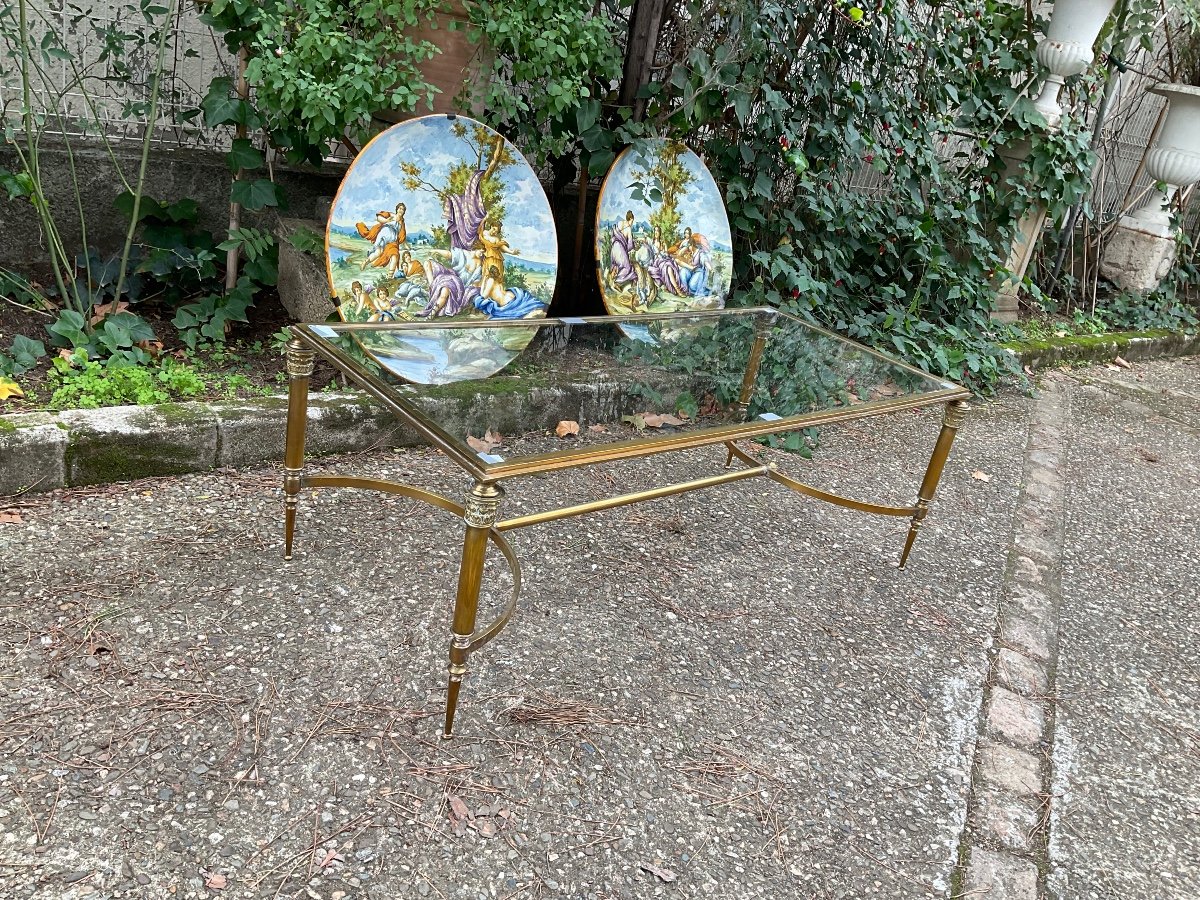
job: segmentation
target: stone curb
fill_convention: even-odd
[[[0,415],[0,497],[71,487],[282,461],[287,413],[286,394],[252,401],[167,404],[68,411],[57,414],[37,412]],[[490,427],[505,435],[552,428],[561,420],[617,421],[644,400],[617,384],[600,380],[557,388],[532,387],[516,377],[492,381],[496,394],[464,393],[460,384],[424,390],[421,405],[452,432],[481,435]],[[358,393],[310,394],[306,454],[311,457],[370,449],[375,446],[412,446],[426,443],[417,433],[403,427],[381,405]]]
[[[1061,558],[1065,521],[1065,508],[1062,472],[1066,457],[1068,404],[1065,392],[1058,383],[1048,382],[1035,406],[1029,431],[1022,488],[1016,508],[1015,529],[982,706],[978,740],[960,857],[964,861],[954,896],[984,896],[1014,900],[1037,900],[1049,863],[1049,813],[1054,715],[1054,672],[1057,656]]]
[[[1158,330],[1137,332],[1121,332],[1102,335],[1071,336],[1040,341],[1011,342],[1002,346],[1004,351],[1017,357],[1020,365],[1035,369],[1062,364],[1110,362],[1119,356],[1128,361],[1139,361],[1157,358],[1182,356],[1200,353],[1200,332],[1193,334]]]

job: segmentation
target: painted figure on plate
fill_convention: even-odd
[[[606,307],[613,313],[721,308],[727,295],[732,264],[730,230],[719,191],[703,163],[683,145],[656,139],[628,149],[616,160],[602,188],[598,211],[597,261],[600,284]]]
[[[429,116],[395,126],[367,145],[351,167],[331,211],[327,235],[329,276],[343,318],[350,321],[395,322],[454,319],[519,319],[544,317],[554,290],[557,262],[557,243],[548,202],[538,180],[523,158],[502,136],[483,125],[461,117]],[[435,352],[437,378],[450,381],[458,370],[479,372],[485,365],[461,358],[471,341],[458,334],[453,342],[457,353]],[[528,341],[532,331],[523,330],[490,337],[473,351],[486,356],[497,370],[515,353],[496,342]],[[407,369],[400,374],[423,381]]]

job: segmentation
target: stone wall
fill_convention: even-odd
[[[222,153],[209,150],[153,148],[148,162],[145,195],[168,202],[190,197],[198,203],[203,225],[221,235],[228,226],[230,175]],[[104,254],[120,251],[127,222],[112,204],[124,188],[115,165],[103,148],[75,137],[70,147],[87,225],[88,243]],[[0,266],[28,274],[46,274],[49,270],[49,255],[35,214],[30,204],[0,199]],[[64,144],[44,140],[40,156],[43,187],[66,247],[83,249],[71,169],[71,159]],[[275,168],[275,178],[283,187],[290,208],[296,215],[323,217],[328,199],[336,192],[342,172]],[[140,147],[134,143],[117,144],[116,151],[126,178],[132,180],[137,174]],[[0,146],[0,168],[15,170],[21,168],[14,151]],[[245,224],[263,224],[262,214],[246,214]]]

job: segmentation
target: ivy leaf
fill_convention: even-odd
[[[57,319],[51,324],[46,326],[48,332],[59,338],[59,344],[69,344],[75,348],[86,347],[89,342],[89,338],[85,331],[86,322],[83,316],[75,310],[66,309],[62,311]]]
[[[0,186],[6,190],[9,200],[30,197],[34,194],[34,184],[32,178],[28,172],[13,173],[0,167]]]
[[[595,151],[590,154],[588,160],[588,165],[589,175],[594,176],[600,175],[607,171],[616,155],[610,150],[605,149]]]
[[[267,207],[279,207],[278,187],[268,179],[256,179],[254,180],[238,180],[234,182],[231,191],[231,200],[242,205],[246,210],[258,210]]]
[[[188,304],[179,308],[172,320],[172,324],[181,331],[192,328],[199,324],[200,320],[197,315],[199,309],[198,304]]]
[[[238,105],[241,101],[232,96],[233,88],[231,79],[224,77],[214,78],[210,83],[208,90],[200,105],[204,113],[205,125],[213,126],[236,123],[238,116]]]
[[[235,139],[230,150],[226,155],[226,161],[230,170],[235,173],[240,169],[256,169],[262,166],[264,159],[262,152],[255,147],[250,139]]]
[[[10,349],[13,361],[13,374],[19,374],[36,366],[38,360],[46,355],[46,350],[42,341],[31,339],[23,335],[16,335]]]
[[[581,136],[589,131],[596,123],[599,117],[600,111],[600,102],[592,100],[580,104],[576,111],[576,123],[578,132]]]
[[[137,314],[122,311],[107,317],[106,323],[115,323],[130,334],[133,342],[156,340],[156,337],[150,325]]]
[[[226,125],[232,124],[245,126],[248,131],[256,131],[262,124],[262,120],[250,103],[237,97],[234,93],[231,79],[223,77],[214,79],[200,105],[204,113],[205,124],[209,126]]]
[[[751,97],[749,93],[744,91],[739,91],[733,95],[733,104],[734,110],[740,124],[744,125],[750,116],[751,108]]]

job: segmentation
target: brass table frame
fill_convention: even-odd
[[[770,325],[780,318],[795,318],[770,308],[740,311],[757,315],[758,326],[738,401],[742,422],[693,432],[684,432],[487,463],[440,428],[420,410],[404,402],[384,382],[305,325],[292,326],[287,351],[289,394],[284,473],[285,515],[285,559],[291,560],[299,495],[302,488],[362,488],[403,496],[443,509],[461,518],[465,524],[451,632],[443,738],[450,738],[469,655],[497,636],[514,613],[522,582],[520,563],[504,532],[762,475],[808,497],[871,514],[911,519],[899,564],[904,566],[929,509],[955,437],[967,410],[968,389],[945,381],[942,390],[766,421],[745,419]],[[762,465],[736,445],[737,440],[936,404],[944,404],[944,419],[914,504],[902,507],[859,501],[813,487],[779,472],[774,464]],[[398,482],[355,476],[304,476],[303,471],[309,383],[316,355],[320,355],[466,471],[473,483],[462,504],[438,494]],[[718,444],[726,447],[725,473],[503,520],[497,514],[505,492],[499,482],[504,479]],[[489,540],[500,550],[513,572],[513,592],[499,615],[483,628],[476,621],[486,551]],[[801,324],[899,367],[927,377],[925,373],[829,332]],[[659,319],[694,319],[722,313],[689,313],[655,315]],[[339,333],[389,327],[373,325],[338,325]],[[421,330],[443,327],[464,328],[463,323],[422,322]],[[629,317],[600,316],[581,318],[586,323],[616,322]],[[480,321],[465,327],[503,327],[513,324]],[[537,325],[569,324],[564,319],[537,319]],[[730,469],[736,459],[747,468]]]

